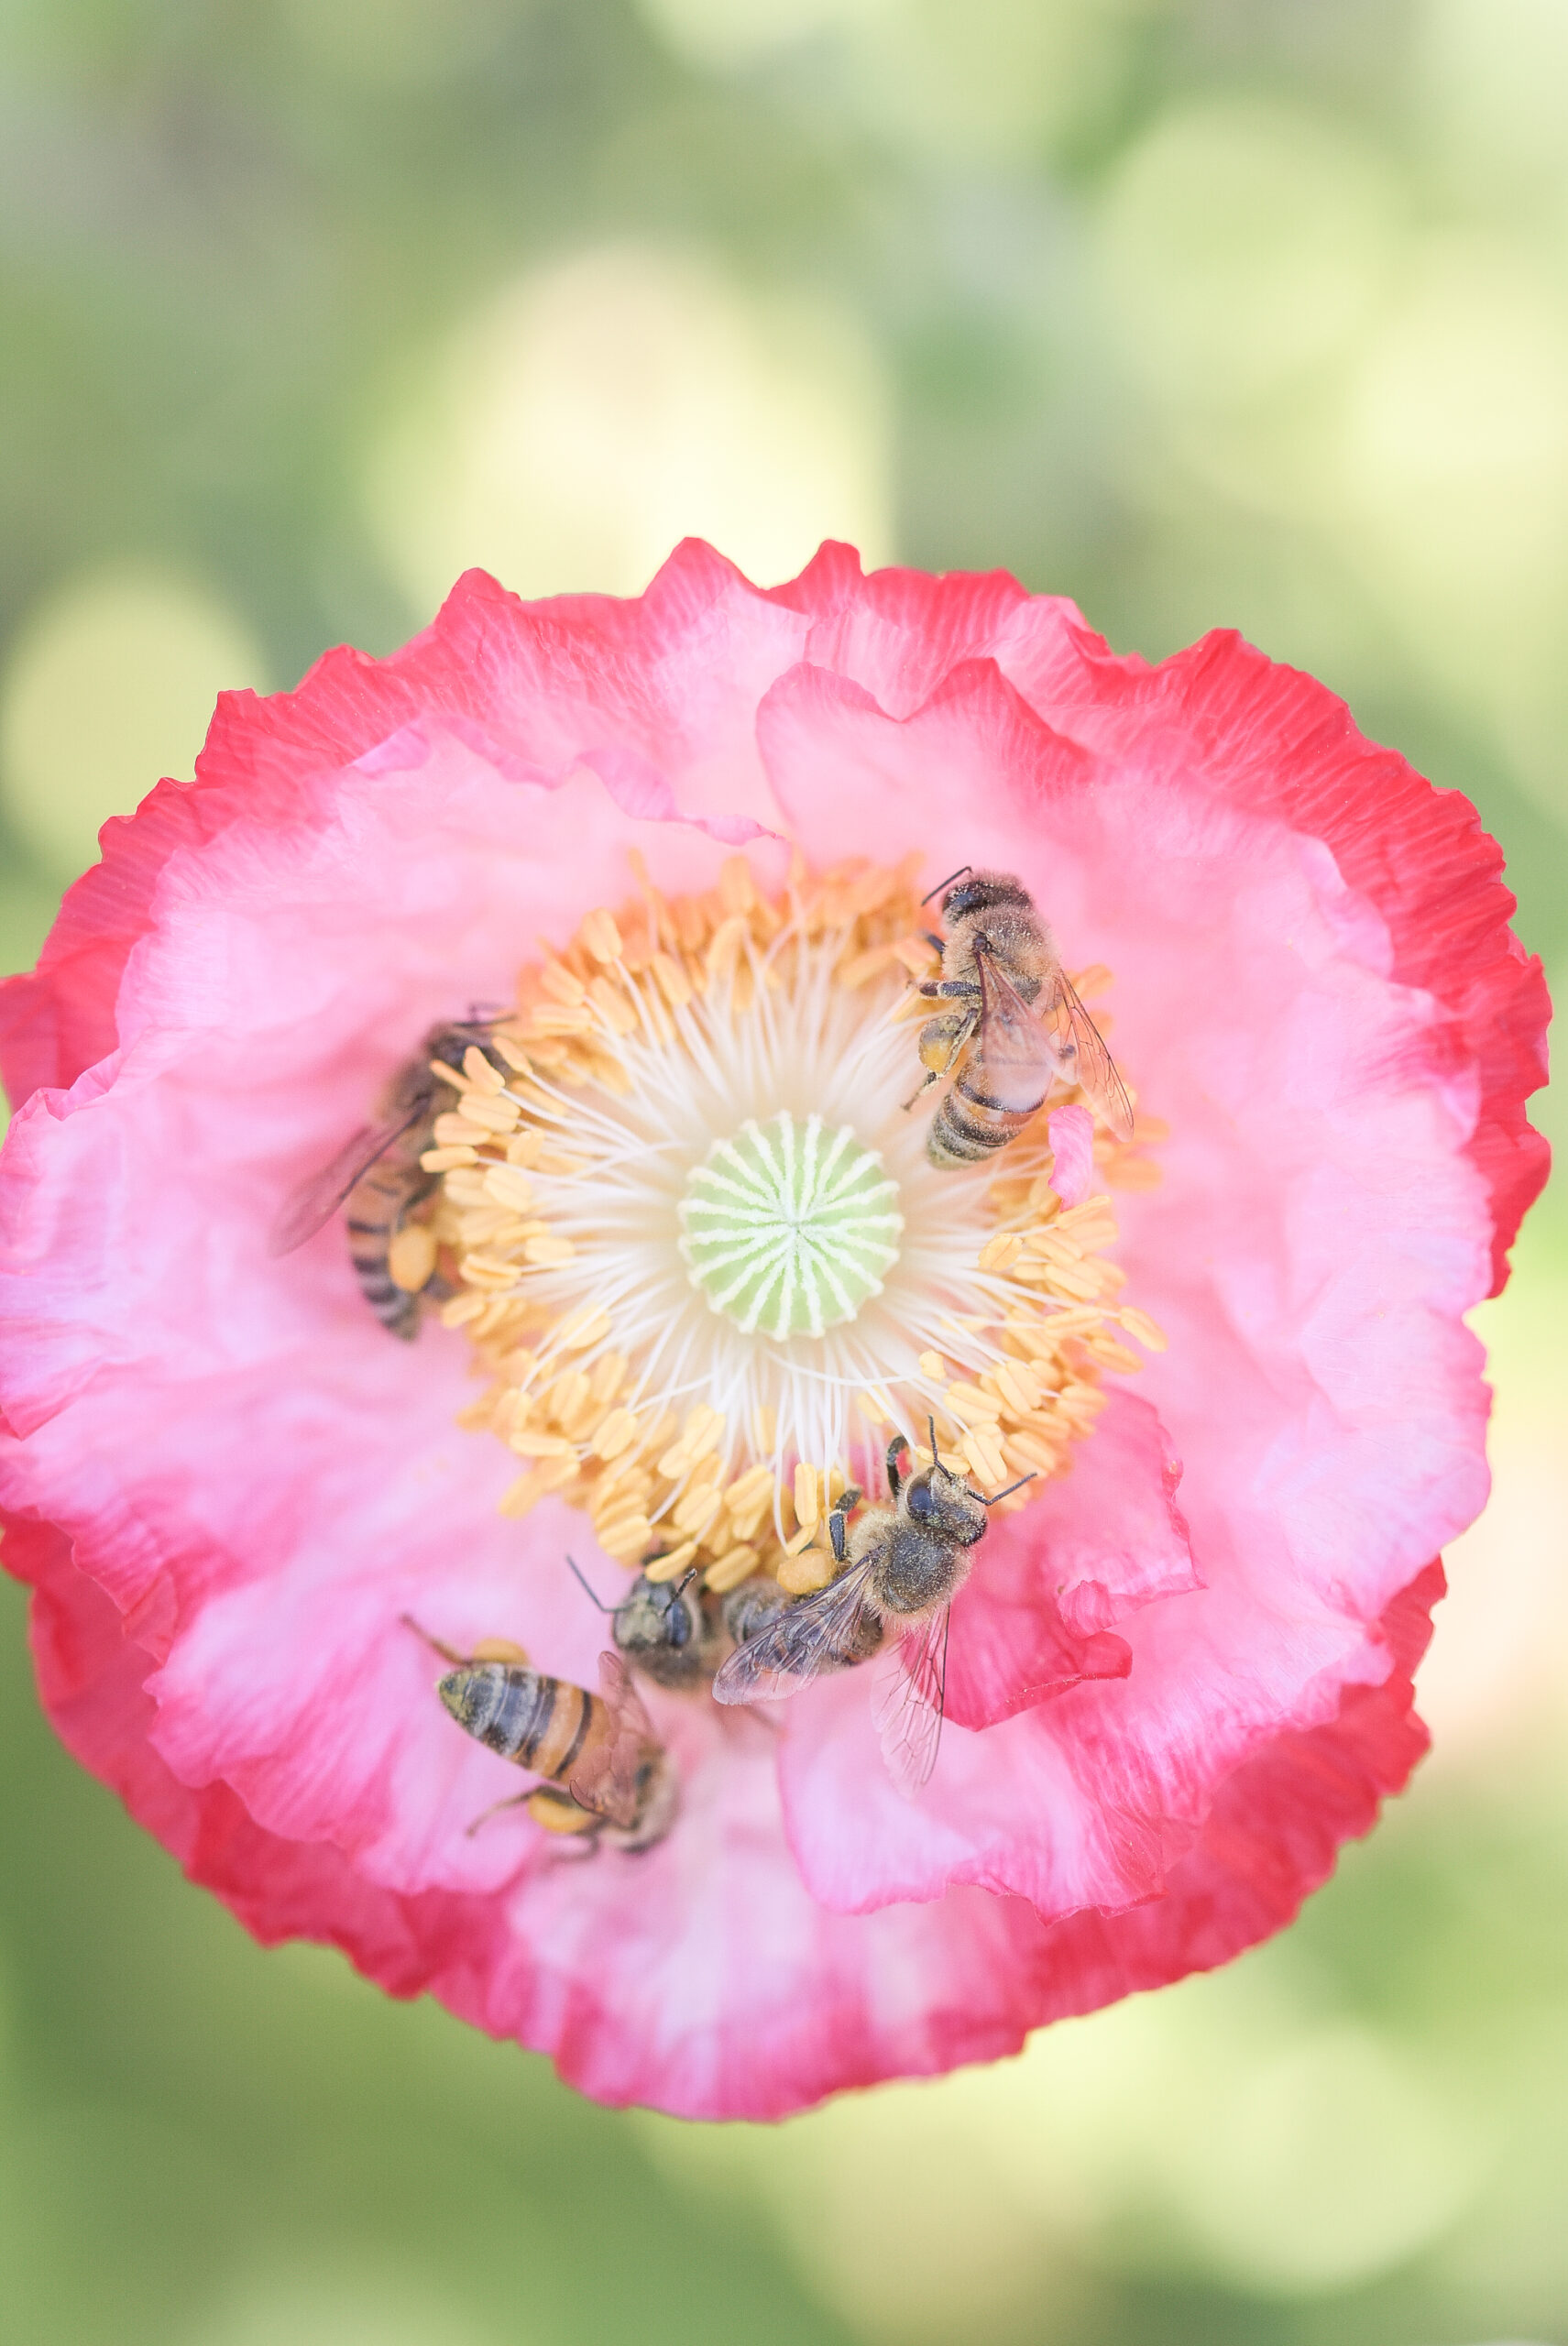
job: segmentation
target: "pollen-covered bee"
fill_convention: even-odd
[[[616,1648],[625,1660],[660,1685],[674,1691],[685,1691],[711,1679],[730,1646],[722,1617],[692,1590],[697,1569],[689,1570],[678,1583],[657,1583],[641,1572],[618,1606],[604,1605],[570,1556],[565,1561],[590,1599],[609,1619]]]
[[[895,1633],[900,1641],[877,1691],[872,1712],[884,1758],[897,1787],[910,1796],[927,1781],[936,1763],[943,1712],[948,1628],[951,1600],[970,1574],[971,1550],[987,1530],[987,1508],[1008,1492],[986,1498],[939,1462],[931,1426],[932,1465],[910,1476],[904,1468],[908,1442],[896,1436],[885,1455],[892,1506],[872,1506],[849,1532],[846,1520],[862,1495],[852,1486],[840,1495],[828,1518],[834,1560],[844,1568],[824,1589],[791,1604],[739,1646],[715,1677],[715,1699],[729,1705],[791,1695],[826,1668],[841,1667],[856,1655],[869,1616],[880,1637]]]
[[[389,1332],[407,1341],[419,1332],[422,1294],[429,1288],[435,1268],[433,1245],[413,1250],[411,1263],[391,1263],[393,1244],[409,1224],[409,1216],[434,1189],[435,1180],[419,1163],[446,1087],[433,1070],[433,1059],[457,1069],[470,1047],[485,1052],[493,1021],[477,1020],[439,1025],[426,1034],[420,1056],[403,1067],[389,1086],[379,1124],[357,1131],[327,1165],[306,1180],[287,1200],[270,1233],[269,1252],[282,1256],[304,1244],[346,1201],[351,1259],[365,1299]]]
[[[675,1775],[620,1655],[610,1650],[599,1655],[599,1694],[534,1671],[514,1648],[510,1658],[459,1655],[404,1616],[405,1622],[450,1665],[436,1687],[443,1705],[464,1731],[499,1755],[547,1779],[546,1783],[496,1806],[526,1805],[533,1821],[554,1833],[593,1836],[620,1849],[640,1850],[658,1842],[670,1830],[679,1800]]]
[[[943,955],[941,977],[920,983],[921,995],[961,1004],[926,1022],[917,1047],[927,1074],[913,1099],[951,1072],[956,1078],[939,1105],[927,1137],[927,1155],[941,1168],[981,1161],[1014,1138],[1045,1102],[1054,1083],[1080,1086],[1091,1106],[1122,1141],[1133,1137],[1132,1106],[1105,1045],[1062,968],[1050,933],[1020,881],[1011,874],[965,869],[941,886],[946,937],[928,937]]]

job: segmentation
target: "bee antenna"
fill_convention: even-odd
[[[1014,1484],[990,1497],[978,1494],[986,1507],[993,1506],[1017,1489],[1022,1487],[1029,1481],[1036,1478],[1035,1473],[1031,1472],[1016,1480]]]
[[[922,908],[953,882],[974,868],[970,864],[959,868],[935,887],[921,901]]]
[[[565,1561],[592,1603],[603,1613],[611,1614],[617,1609],[607,1605],[599,1599],[573,1559],[567,1553]]]
[[[934,1415],[928,1414],[927,1421],[932,1457],[933,1468],[938,1464],[938,1450],[934,1421]]]
[[[674,1595],[677,1597],[683,1595],[692,1581],[697,1576],[698,1567],[695,1564],[687,1570],[674,1588]]]

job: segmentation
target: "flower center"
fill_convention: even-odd
[[[819,1337],[829,1328],[853,1320],[868,1299],[882,1292],[883,1276],[897,1260],[896,1241],[904,1227],[896,1184],[883,1173],[881,1153],[864,1146],[847,1124],[829,1131],[817,1113],[801,1123],[783,1109],[764,1127],[749,1118],[733,1139],[716,1142],[706,1161],[688,1175],[679,1211],[684,1234],[679,1244],[694,1285],[740,1330],[782,1339],[803,1334]]]
[[[989,1495],[1032,1474],[998,1511],[1027,1506],[1095,1424],[1105,1375],[1141,1365],[1126,1339],[1160,1346],[1156,1326],[1120,1297],[1125,1276],[1104,1255],[1117,1231],[1106,1194],[1068,1203],[1058,1191],[1046,1112],[977,1170],[933,1167],[925,1144],[936,1088],[909,1113],[921,1072],[916,1036],[931,1007],[914,982],[938,972],[912,862],[893,872],[852,864],[814,878],[798,861],[782,898],[763,898],[743,857],[731,858],[709,895],[667,900],[643,880],[640,901],[590,913],[564,953],[544,952],[520,973],[518,1004],[453,1067],[432,1061],[451,1096],[419,1158],[437,1185],[392,1241],[391,1277],[417,1293],[438,1273],[450,1291],[439,1316],[468,1336],[488,1384],[460,1422],[500,1437],[523,1467],[500,1505],[518,1517],[551,1495],[587,1510],[604,1552],[660,1580],[695,1567],[720,1593],[762,1570],[800,1594],[833,1577],[827,1517],[848,1482],[876,1495],[894,1433],[928,1464],[931,1421],[942,1462]],[[1102,1127],[1094,1140],[1096,1170],[1112,1184],[1148,1187],[1159,1168]],[[1091,997],[1109,973],[1088,971],[1077,982]]]

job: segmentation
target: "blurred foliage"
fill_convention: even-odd
[[[1548,0],[0,0],[0,962],[26,967],[99,821],[191,763],[220,685],[289,683],[330,641],[390,649],[470,559],[523,589],[637,586],[678,529],[700,528],[762,576],[792,569],[829,532],[930,567],[1006,565],[1150,657],[1228,623],[1343,692],[1364,727],[1474,798],[1508,851],[1526,942],[1568,965],[1568,6]],[[486,2346],[504,2341],[996,2337],[1083,2346],[1454,2346],[1487,2336],[1568,2338],[1565,1741],[1563,1232],[1549,1209],[1523,1250],[1525,1279],[1486,1316],[1499,1390],[1495,1506],[1450,1558],[1454,1585],[1422,1692],[1440,1745],[1414,1791],[1282,1941],[1219,1975],[1046,2034],[1015,2065],[847,2100],[781,2130],[695,2130],[585,2106],[531,2060],[378,1996],[319,1951],[260,1952],[75,1770],[36,1717],[8,1588],[0,1733],[0,2333],[48,2346]]]

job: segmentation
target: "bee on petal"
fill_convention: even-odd
[[[497,1804],[468,1827],[470,1834],[499,1809],[522,1803],[535,1823],[554,1833],[589,1836],[627,1851],[647,1848],[667,1835],[677,1810],[676,1777],[619,1652],[600,1654],[598,1693],[532,1670],[519,1649],[493,1649],[488,1654],[460,1655],[405,1617],[406,1623],[450,1665],[436,1690],[444,1707],[464,1731],[499,1755],[547,1780],[543,1785]]]
[[[1107,1048],[1062,967],[1051,935],[1021,882],[1010,874],[966,868],[941,887],[946,937],[928,939],[942,953],[942,975],[919,985],[923,996],[962,1005],[932,1017],[921,1029],[918,1049],[927,1075],[909,1105],[930,1085],[954,1075],[927,1136],[932,1163],[946,1168],[983,1161],[1014,1137],[1045,1102],[1053,1085],[1080,1086],[1091,1106],[1119,1140],[1132,1139],[1132,1105]]]
[[[715,1699],[729,1705],[792,1695],[826,1669],[843,1667],[892,1636],[899,1640],[880,1673],[873,1714],[884,1759],[899,1790],[911,1796],[928,1780],[937,1760],[944,1705],[947,1641],[951,1600],[970,1574],[972,1550],[987,1530],[987,1509],[1008,1491],[986,1498],[941,1464],[931,1426],[932,1465],[910,1475],[904,1467],[909,1446],[902,1434],[890,1442],[885,1464],[892,1505],[871,1507],[849,1530],[848,1518],[862,1496],[853,1485],[841,1493],[828,1520],[838,1576],[820,1591],[789,1604],[760,1625],[724,1663],[714,1681]]]

